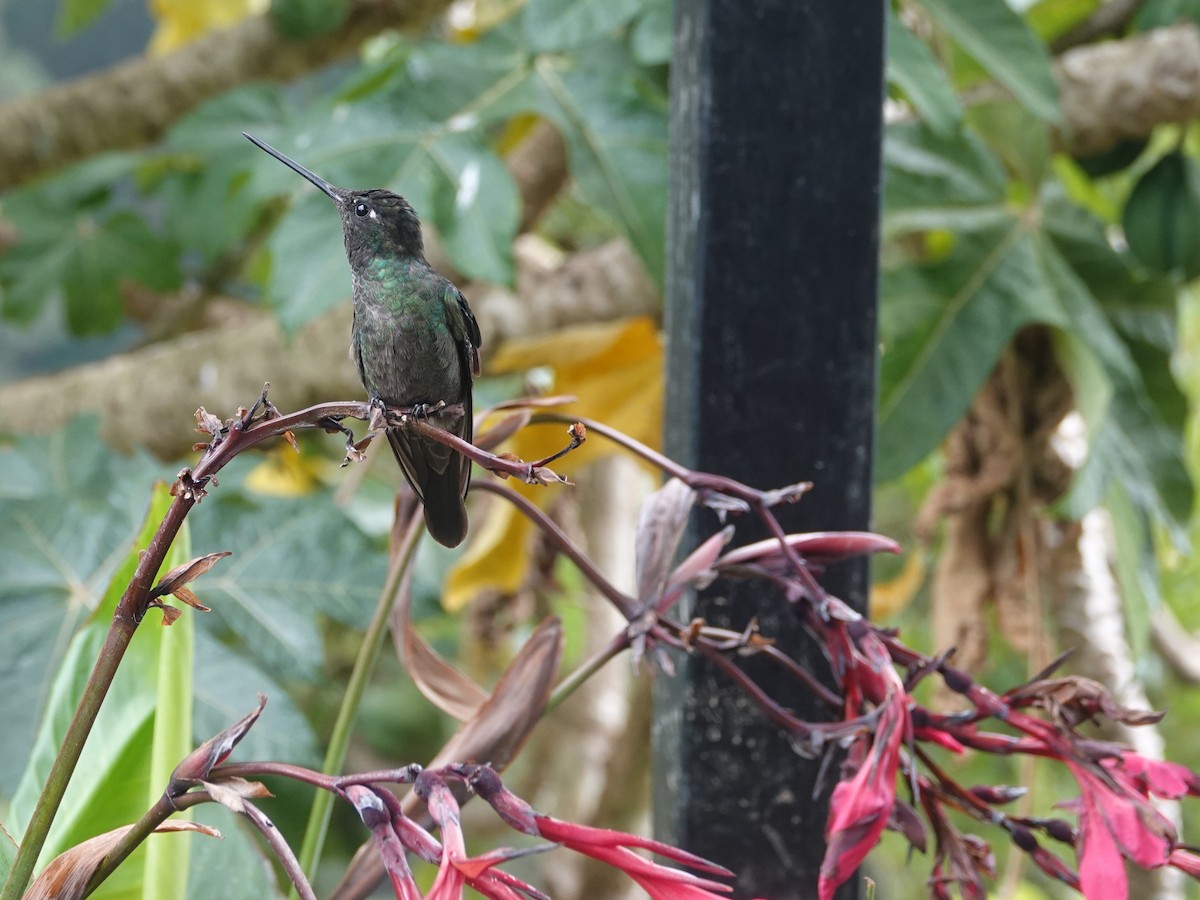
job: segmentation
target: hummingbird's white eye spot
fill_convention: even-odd
[[[367,204],[359,201],[354,208],[355,215],[359,217],[364,217],[369,213],[369,208]]]

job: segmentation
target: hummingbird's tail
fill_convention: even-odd
[[[393,451],[407,480],[423,504],[426,528],[433,539],[446,547],[454,547],[461,543],[467,534],[468,524],[464,499],[469,481],[470,460],[438,442],[429,440],[401,426],[387,429],[386,434]],[[449,429],[469,441],[470,434],[463,435],[458,427]]]

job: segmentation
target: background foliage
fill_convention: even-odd
[[[243,129],[265,139],[338,185],[387,187],[405,194],[437,234],[437,253],[461,283],[510,285],[519,280],[513,246],[522,224],[521,192],[505,159],[547,121],[565,143],[570,183],[536,226],[542,238],[571,253],[617,238],[628,241],[653,281],[663,278],[670,8],[666,0],[476,0],[420,34],[378,33],[352,58],[284,85],[251,83],[210,100],[175,122],[163,140],[141,150],[109,152],[5,193],[0,204],[0,345],[14,350],[3,372],[10,380],[184,337],[222,308],[267,308],[290,334],[345,300],[349,285],[336,220],[323,197],[242,139]],[[1197,700],[1151,650],[1148,622],[1165,603],[1188,625],[1198,625],[1190,425],[1200,384],[1193,360],[1200,258],[1200,174],[1195,124],[1170,124],[1084,160],[1070,155],[1054,66],[1057,42],[1098,11],[1096,0],[1040,0],[1019,9],[998,0],[920,0],[888,9],[889,122],[886,141],[877,470],[879,527],[917,548],[917,508],[943,481],[941,448],[1024,328],[1044,326],[1087,436],[1087,455],[1065,494],[1038,515],[1070,520],[1100,506],[1113,511],[1118,566],[1138,676],[1170,715],[1163,727],[1169,753],[1187,762],[1186,726]],[[310,439],[299,458],[274,453],[251,471],[233,471],[195,517],[190,541],[196,553],[251,545],[202,584],[212,612],[186,638],[196,657],[194,733],[210,735],[261,690],[272,695],[266,722],[247,739],[251,756],[315,761],[353,640],[381,584],[392,474],[376,471],[349,480],[331,465],[339,450]],[[144,456],[115,456],[86,418],[36,438],[13,420],[0,459],[0,742],[0,819],[19,827],[24,788],[39,762],[36,732],[51,726],[79,652],[152,502],[149,484],[177,469]],[[657,342],[641,323],[509,346],[491,371],[550,368],[559,389],[594,398],[586,412],[652,440],[658,413]],[[438,746],[443,725],[413,701],[416,691],[380,680],[361,731],[366,746],[417,759]],[[157,1],[149,52],[167,55],[198,35],[260,11],[250,0]],[[452,558],[429,550],[423,558],[419,618],[445,649],[458,648],[466,666],[484,670],[495,660],[441,605],[441,582]],[[882,570],[878,609],[923,633],[925,571],[939,548],[935,539],[895,571]],[[492,522],[451,576],[453,609],[485,589],[491,554],[523,553],[527,536],[511,521]],[[347,0],[275,0],[268,12],[288,40],[313,39],[342,25]],[[16,33],[30,17],[10,4],[4,10],[0,82],[37,90],[49,78]],[[100,34],[131,11],[122,0],[62,0],[55,25],[61,42]],[[1118,40],[1200,18],[1200,7],[1177,0],[1146,0],[1115,33]],[[1009,682],[1021,681],[1025,661],[998,637],[990,642],[989,666]],[[145,694],[159,718],[113,726],[129,737],[187,709],[181,680],[176,704]],[[217,853],[263,880],[237,841],[193,851],[193,869]],[[118,754],[98,765],[114,777],[136,763]],[[520,387],[510,375],[481,388],[499,397]],[[510,594],[532,577],[525,563],[501,587]],[[196,400],[180,395],[178,430]]]

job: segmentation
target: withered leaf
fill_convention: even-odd
[[[133,826],[125,825],[89,839],[65,851],[50,862],[33,883],[24,895],[24,900],[73,900],[86,896],[87,886],[100,864]],[[197,832],[220,838],[221,834],[217,829],[189,821],[171,819],[162,823],[155,829],[155,833],[178,832]]]
[[[202,781],[201,786],[206,789],[214,800],[234,812],[239,814],[245,811],[246,805],[244,801],[248,799],[269,798],[273,796],[267,787],[260,782],[254,782],[238,777],[230,777],[214,781]]]
[[[190,589],[185,586],[181,586],[172,591],[172,595],[182,602],[199,611],[206,612],[211,611],[209,607],[200,602],[194,593]]]
[[[532,468],[523,481],[528,484],[535,485],[547,486],[551,484],[572,484],[568,479],[556,473],[548,467],[542,466]]]
[[[1017,703],[1024,701],[1051,711],[1070,714],[1077,720],[1087,719],[1100,714],[1111,720],[1130,726],[1138,726],[1158,723],[1164,716],[1165,712],[1130,709],[1119,704],[1108,689],[1097,681],[1080,676],[1066,676],[1058,678],[1028,683],[1009,695],[1010,700]]]
[[[150,592],[150,597],[155,598],[174,593],[181,587],[193,581],[211,569],[219,559],[232,555],[230,551],[222,551],[195,558],[174,568],[167,573]]]
[[[444,659],[415,629],[410,617],[412,575],[405,578],[391,616],[391,629],[398,653],[406,671],[423,695],[439,709],[460,722],[468,721],[488,699],[488,693],[471,679]]]
[[[636,554],[636,580],[639,600],[646,603],[661,595],[666,585],[671,565],[674,561],[683,532],[695,501],[695,492],[678,478],[672,478],[646,498],[639,511],[635,540]]]
[[[153,601],[150,605],[160,609],[162,613],[162,623],[163,627],[172,625],[182,614],[181,610],[170,605],[164,604],[159,601]]]
[[[220,434],[223,428],[221,420],[201,406],[196,410],[195,415],[196,426],[195,430],[199,433],[212,435],[214,437]]]

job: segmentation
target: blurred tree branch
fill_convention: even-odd
[[[257,80],[286,81],[353,53],[366,38],[386,29],[417,28],[429,22],[449,5],[449,0],[349,0],[346,18],[338,28],[304,41],[291,41],[279,32],[268,15],[254,17],[229,28],[211,32],[175,51],[161,57],[141,56],[104,71],[73,80],[0,105],[0,190],[16,186],[101,152],[136,148],[157,141],[175,121],[204,101],[240,85]]]
[[[1173,122],[1185,122],[1200,115],[1200,29],[1190,23],[1159,29],[1132,38],[1077,48],[1062,55],[1056,66],[1065,126],[1064,149],[1073,156],[1082,157],[1101,153],[1123,140],[1147,139],[1156,125]]]
[[[0,431],[49,432],[81,412],[96,411],[101,416],[103,436],[120,450],[141,445],[162,456],[177,456],[194,440],[190,430],[191,411],[200,404],[210,409],[233,409],[260,390],[264,380],[272,381],[272,395],[281,406],[298,408],[336,396],[359,396],[362,390],[348,354],[351,310],[347,302],[308,325],[289,340],[282,334],[272,313],[252,311],[227,324],[58,373],[0,386]],[[490,352],[508,337],[552,330],[570,324],[658,312],[659,292],[629,244],[618,240],[567,256],[548,248],[537,238],[525,236],[516,244],[518,294],[493,286],[477,285],[466,288]],[[163,428],[163,423],[178,422],[178,428]]]

